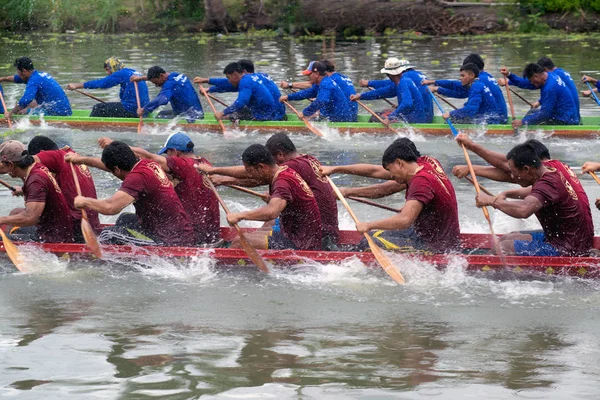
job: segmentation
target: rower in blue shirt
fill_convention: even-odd
[[[65,93],[61,87],[51,75],[45,72],[41,72],[34,69],[32,60],[26,57],[21,57],[16,60],[14,64],[17,70],[17,74],[13,76],[8,76],[0,78],[0,82],[7,82],[22,83],[26,84],[25,92],[13,110],[5,113],[5,118],[10,118],[11,113],[24,114],[29,111],[36,114],[43,114],[49,116],[68,116],[72,115],[71,105]]]
[[[83,89],[105,89],[120,85],[120,93],[119,91],[120,102],[113,102],[99,103],[94,106],[90,115],[92,117],[136,118],[137,118],[137,102],[134,84],[130,80],[131,75],[141,76],[140,73],[130,68],[126,68],[124,64],[117,57],[110,57],[104,63],[104,68],[108,76],[104,78],[90,81],[83,83],[72,83],[66,86],[68,90]],[[138,88],[141,106],[144,107],[149,101],[149,96],[146,82],[142,81],[138,83]]]
[[[515,129],[524,125],[578,125],[580,121],[579,114],[571,93],[566,84],[557,74],[546,72],[543,67],[536,63],[530,63],[525,68],[523,74],[533,86],[541,90],[540,105],[540,109],[533,109],[521,120],[514,120],[512,124]]]
[[[177,72],[168,73],[162,68],[158,66],[153,66],[148,71],[146,76],[140,76],[132,75],[129,80],[138,82],[150,80],[155,86],[161,87],[160,93],[151,101],[144,106],[137,109],[137,115],[142,116],[153,111],[159,107],[168,103],[172,105],[172,110],[164,110],[158,113],[156,118],[171,119],[177,117],[182,117],[191,123],[195,120],[204,118],[204,113],[197,93],[192,85],[191,81],[184,75]]]
[[[4,114],[5,111],[2,103],[0,101],[0,114]],[[0,85],[0,95],[1,93],[4,98],[4,94],[3,90],[2,85]]]
[[[548,74],[556,74],[565,84],[569,90],[570,93],[577,110],[577,114],[580,120],[580,109],[579,94],[576,83],[568,72],[560,68],[556,67],[552,60],[547,57],[542,57],[537,60],[537,64],[541,66]],[[539,88],[533,85],[528,79],[511,74],[504,66],[500,71],[508,78],[510,85],[516,86],[522,89],[533,90],[538,90]],[[539,107],[540,101],[539,100],[534,103],[534,108]]]
[[[353,112],[350,104],[350,100],[334,80],[333,78],[327,76],[325,63],[319,61],[315,61],[310,63],[308,68],[302,74],[307,75],[312,86],[310,88],[286,95],[280,97],[280,101],[294,101],[312,98],[316,99],[300,113],[300,118],[312,116],[315,112],[320,111],[320,118],[328,120],[332,122],[355,122],[357,119],[357,114]]]
[[[488,87],[478,80],[479,72],[479,68],[473,63],[463,65],[460,69],[460,80],[425,80],[422,84],[436,84],[430,91],[437,92],[443,96],[452,97],[462,96],[462,93],[467,87],[468,91],[468,99],[462,108],[443,114],[444,119],[450,118],[453,123],[477,124],[481,123],[498,124],[503,120],[500,107],[497,105],[493,95]]]
[[[419,90],[411,78],[405,76],[405,71],[409,70],[411,67],[408,61],[396,59],[395,57],[387,59],[381,73],[387,74],[390,84],[383,85],[377,89],[367,92],[350,96],[351,101],[355,101],[361,99],[368,100],[392,97],[397,96],[398,102],[398,107],[384,119],[384,123],[394,122],[400,120],[409,123],[427,123],[427,118],[423,101]]]
[[[335,64],[328,60],[322,60],[326,67],[326,74],[333,79],[343,92],[349,98],[356,93],[352,80],[346,76],[341,74],[335,70]],[[358,105],[355,101],[350,103],[352,113],[358,114]]]
[[[423,101],[426,123],[432,123],[434,114],[433,107],[433,101],[426,86],[421,85],[422,81],[427,79],[424,74],[414,69],[414,67],[407,60],[403,60],[410,66],[402,75],[411,79],[415,84],[421,95]],[[364,87],[370,87],[376,89],[386,86],[394,85],[394,83],[388,80],[359,80],[359,86]]]
[[[274,101],[277,109],[279,108],[275,116],[276,120],[282,120],[285,116],[285,106],[278,101],[281,94],[275,82],[265,73],[256,73],[253,62],[248,59],[242,59],[237,62],[242,68],[245,73],[258,75],[261,79],[263,85],[266,87]],[[233,86],[227,78],[206,78],[196,77],[193,82],[198,84],[207,83],[212,85],[207,92],[211,93],[239,92],[239,85]],[[230,114],[233,119],[244,120],[249,120],[254,119],[251,110],[245,107],[243,109],[236,112],[236,115]]]

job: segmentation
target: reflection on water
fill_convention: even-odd
[[[184,262],[147,258],[132,263],[114,259],[104,263],[82,263],[28,251],[36,268],[33,274],[16,274],[6,259],[0,257],[0,395],[32,398],[230,398],[325,399],[366,398],[506,398],[510,397],[567,398],[597,398],[600,372],[600,325],[594,317],[600,305],[597,282],[562,278],[517,280],[513,275],[497,280],[466,274],[460,257],[444,271],[397,256],[392,257],[410,282],[406,287],[395,286],[381,270],[368,270],[356,259],[337,265],[307,263],[302,269],[276,270],[268,277],[253,271],[219,270],[207,256]],[[517,71],[523,64],[546,53],[574,75],[599,73],[585,68],[600,63],[600,56],[569,39],[478,40],[381,38],[355,43],[327,43],[272,39],[266,40],[216,39],[198,43],[198,38],[184,36],[163,41],[144,36],[31,36],[31,42],[12,43],[10,36],[0,42],[5,59],[5,75],[12,72],[9,62],[20,55],[31,55],[39,69],[51,72],[62,84],[103,77],[102,63],[109,55],[117,55],[131,67],[143,70],[155,64],[194,76],[219,76],[228,61],[250,56],[276,80],[296,78],[309,61],[327,54],[352,79],[377,78],[385,57],[405,57],[433,79],[453,77],[464,55],[476,50],[486,55],[486,69],[493,72],[504,64]],[[380,163],[383,150],[394,138],[363,135],[350,136],[326,128],[326,138],[293,135],[298,151],[315,155],[325,164]],[[23,119],[15,131],[0,133],[25,142],[41,133],[86,155],[100,155],[95,139],[104,135],[157,152],[175,127],[148,127],[142,136],[131,132],[93,132],[46,126],[34,127]],[[225,137],[213,132],[190,132],[199,153],[217,165],[239,164],[242,151],[251,143],[264,143],[268,137],[259,132],[231,130]],[[576,166],[598,157],[597,140],[544,138],[553,156]],[[436,156],[447,170],[464,162],[462,152],[449,137],[433,138],[406,129],[422,153]],[[452,178],[458,197],[462,231],[485,232],[488,225],[474,205],[472,185]],[[219,189],[233,211],[258,207],[261,201],[228,188]],[[539,133],[532,130],[517,137],[476,139],[501,153]],[[516,221],[498,212],[493,216],[496,232],[537,228],[536,220]],[[100,198],[112,195],[121,183],[109,174],[93,171]],[[361,204],[352,205],[361,220],[381,218],[389,213]],[[0,215],[21,204],[22,200],[0,190]],[[9,105],[22,95],[23,85],[3,85]],[[366,178],[335,176],[339,186],[370,184]],[[94,103],[89,99],[69,92],[74,108],[91,108]],[[582,181],[591,199],[600,197],[600,187],[587,178]],[[507,189],[508,185],[482,180],[483,184],[494,193]],[[340,210],[340,225],[349,230],[354,226],[348,214]],[[583,100],[583,115],[596,115],[597,105]],[[380,200],[386,205],[402,206],[402,194]],[[94,92],[105,100],[117,100],[117,90]],[[538,92],[523,92],[527,100],[537,100]],[[596,226],[600,226],[599,212],[593,212]],[[113,222],[115,217],[102,217],[104,222]],[[221,96],[230,103],[234,95]],[[516,105],[522,114],[526,105]]]

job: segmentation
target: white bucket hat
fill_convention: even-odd
[[[397,58],[393,57],[386,60],[385,64],[383,69],[381,69],[381,73],[392,75],[398,75],[407,70],[413,68],[409,61],[404,59],[400,60]]]

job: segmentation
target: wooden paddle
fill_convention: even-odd
[[[139,95],[138,83],[137,81],[133,81],[135,90],[136,98],[138,109],[141,108],[140,96]],[[139,135],[142,131],[143,123],[143,116],[140,116],[140,120],[138,126],[137,132]]]
[[[508,78],[505,79],[506,83],[505,82],[507,97],[509,104],[511,115],[513,122],[515,119],[515,114],[514,105],[512,101],[511,92],[511,91],[509,87],[509,82]]]
[[[78,89],[74,89],[72,90],[83,95],[91,98],[97,101],[102,103],[106,103],[107,102],[97,97],[86,92],[82,91]],[[137,85],[136,83],[136,87],[137,89]]]
[[[479,185],[480,189],[485,193],[491,196],[494,196],[494,194],[493,194],[482,185]],[[469,181],[471,184],[475,185],[475,184],[474,180],[470,177],[469,176],[465,176],[465,179]]]
[[[496,236],[487,207],[483,206],[482,209],[484,215],[488,223],[494,246],[497,250],[500,257],[504,265],[506,265],[505,258],[500,245]],[[473,182],[477,194],[479,194],[481,190],[479,185],[471,162],[470,157],[466,148],[463,143],[462,147],[465,159],[467,163]],[[458,136],[458,132],[452,123],[449,118],[444,120],[449,126],[453,135],[455,138]],[[444,111],[441,105],[437,100],[430,88],[428,86],[428,89],[433,100],[442,114],[444,114]]]
[[[214,96],[209,93],[208,92],[208,97],[217,102],[225,107],[229,107],[229,105],[215,96]]]
[[[368,243],[372,253],[382,268],[393,280],[400,284],[404,284],[405,280],[402,275],[392,263],[390,259],[383,253],[382,249],[377,246],[366,231],[364,235]],[[359,221],[340,191],[328,175],[327,179],[337,196],[353,219],[357,224]]]
[[[227,186],[242,192],[258,197],[265,201],[267,200],[269,196],[268,195],[264,193],[260,193],[246,188],[238,185],[225,185]]]
[[[398,213],[402,211],[402,209],[399,209],[391,207],[375,202],[369,200],[361,197],[352,196],[348,196],[348,199],[350,199],[358,202],[376,207],[393,212]]]
[[[89,222],[87,214],[85,210],[86,209],[82,209],[81,228],[84,239],[86,244],[90,249],[95,256],[100,259],[102,258],[102,252],[94,230]],[[78,196],[82,196],[81,190],[78,177],[73,163],[69,163],[70,165]]]
[[[16,188],[11,185],[3,180],[0,180],[0,184],[11,190],[12,192],[16,192]]]
[[[254,247],[248,241],[237,223],[232,226],[237,230],[240,240],[240,242],[244,250],[249,257],[260,270],[265,273],[270,273],[269,269],[267,265],[263,259]],[[206,180],[226,214],[229,216],[230,212],[227,206],[221,197],[218,193],[214,185],[208,176]]]
[[[199,88],[200,91],[206,99],[213,112],[216,118],[216,116],[217,112],[205,88],[200,84],[199,85],[198,84]],[[222,120],[218,119],[217,120],[221,128],[223,134],[225,134],[226,130]]]
[[[0,99],[2,106],[4,110],[4,115],[8,111],[6,106],[4,98],[2,93],[0,90]],[[9,130],[10,129],[12,129],[12,123],[10,119],[11,118],[6,118]]]
[[[287,101],[283,101],[283,103],[293,111],[298,117],[298,118],[302,120],[310,131],[314,134],[320,137],[323,137],[324,135],[308,121],[306,117],[300,117],[300,113]]]
[[[397,108],[397,105],[392,102],[386,98],[383,98],[384,101],[394,108]],[[376,90],[374,88],[370,87],[367,88],[372,91],[372,90]]]
[[[591,93],[591,94],[598,105],[600,105],[600,100],[595,93],[593,89],[593,88],[590,83],[586,81],[587,82],[585,82]]]
[[[380,118],[382,117],[376,113],[363,103],[359,100],[355,100],[357,103],[367,111],[373,115],[377,120],[395,134],[396,134],[400,133],[389,124],[391,123],[386,123],[384,119]]]
[[[434,94],[439,98],[439,99],[443,101],[448,105],[455,110],[458,108],[455,106],[443,97],[437,93]]]
[[[518,93],[518,92],[511,88],[509,88],[510,92],[511,92],[516,95],[516,96],[527,104],[532,108],[533,108],[533,104],[526,99]]]
[[[15,244],[9,239],[4,231],[0,228],[0,234],[4,248],[8,256],[18,270],[22,272],[28,272],[28,269],[24,262],[23,262],[21,254]]]
[[[592,171],[587,172],[593,177],[596,182],[600,185],[600,180],[597,175]]]

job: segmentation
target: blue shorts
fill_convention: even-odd
[[[516,255],[539,256],[558,256],[560,255],[559,251],[545,240],[545,235],[543,231],[531,231],[527,232],[522,232],[532,235],[532,241],[516,240],[513,242],[515,253]]]
[[[282,250],[291,249],[296,250],[297,248],[295,244],[286,236],[279,230],[272,230],[267,237],[267,248],[271,250]]]

